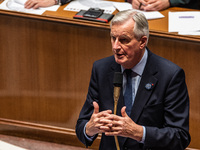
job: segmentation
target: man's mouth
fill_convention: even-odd
[[[115,54],[119,57],[123,55],[123,54],[116,53],[118,54]]]

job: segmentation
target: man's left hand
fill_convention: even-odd
[[[110,136],[119,136],[128,137],[134,139],[138,141],[140,141],[142,140],[143,132],[143,127],[139,125],[137,125],[127,114],[125,110],[127,108],[124,106],[121,110],[122,117],[112,114],[107,117],[102,119],[101,122],[106,126],[101,126],[100,129],[105,131],[105,135]],[[108,126],[105,125],[107,124],[109,124],[109,128]]]

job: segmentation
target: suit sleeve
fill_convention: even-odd
[[[61,0],[61,5],[67,4],[68,3],[72,1],[70,0]]]
[[[164,124],[162,128],[154,127],[150,126],[146,126],[146,138],[144,144],[145,148],[149,148],[158,147],[163,150],[183,150],[188,146],[190,142],[189,127],[189,99],[186,85],[185,80],[185,75],[183,70],[182,69],[178,69],[171,79],[165,93],[164,104]]]
[[[187,4],[191,1],[189,0],[170,0],[170,6],[173,7],[179,6],[179,7]]]
[[[96,101],[98,104],[98,93],[97,82],[95,74],[95,68],[93,65],[92,73],[90,81],[90,83],[86,100],[83,106],[78,119],[77,121],[76,128],[76,132],[77,136],[82,143],[87,146],[91,146],[94,140],[95,140],[97,136],[96,134],[92,141],[88,140],[85,136],[83,131],[84,129],[85,124],[89,121],[92,114],[94,110],[93,103],[93,101]]]

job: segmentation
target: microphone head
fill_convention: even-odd
[[[113,81],[113,85],[117,87],[122,87],[123,79],[123,73],[119,72],[115,72]]]

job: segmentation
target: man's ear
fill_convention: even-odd
[[[144,49],[145,46],[146,48],[147,40],[147,36],[142,36],[140,40],[140,49]]]

